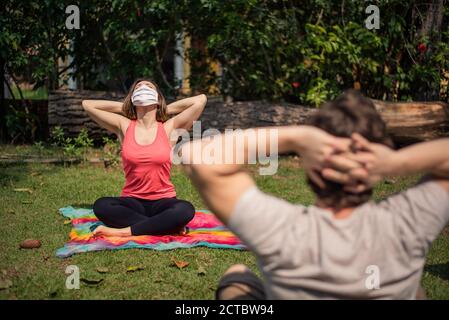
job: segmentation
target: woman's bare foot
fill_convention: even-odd
[[[189,228],[187,227],[183,227],[173,233],[173,235],[178,236],[186,236],[188,233],[189,232]]]
[[[93,236],[95,237],[106,236],[115,236],[122,237],[131,236],[131,231],[130,227],[124,228],[112,228],[101,225],[96,228],[93,232]]]

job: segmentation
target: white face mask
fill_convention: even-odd
[[[136,106],[144,106],[156,104],[159,104],[158,98],[158,94],[156,90],[145,85],[143,85],[138,88],[134,90],[133,94],[131,99],[133,104]]]

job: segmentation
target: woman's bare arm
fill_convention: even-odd
[[[200,95],[191,97],[179,100],[172,103],[167,106],[167,110],[168,114],[175,114],[177,115],[167,121],[165,125],[169,132],[173,130],[182,128],[188,130],[192,127],[194,121],[196,121],[201,115],[206,105],[207,101],[206,95],[202,94]]]
[[[102,127],[120,136],[122,124],[128,119],[122,115],[122,102],[103,100],[83,100],[82,105],[84,109],[93,120]]]

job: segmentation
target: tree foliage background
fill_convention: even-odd
[[[287,0],[153,0],[99,0],[87,1],[47,0],[35,1],[3,0],[0,21],[0,36],[1,58],[6,65],[7,72],[18,77],[25,75],[36,87],[44,86],[51,90],[57,88],[59,75],[64,71],[57,68],[58,59],[67,57],[69,53],[74,57],[75,76],[81,79],[84,88],[125,90],[130,80],[142,76],[154,78],[167,92],[174,93],[176,89],[175,79],[167,71],[165,58],[173,52],[176,36],[183,32],[204,45],[205,51],[194,47],[185,53],[192,62],[191,85],[196,90],[205,90],[215,85],[222,94],[238,99],[255,99],[288,100],[310,105],[317,105],[337,95],[344,89],[356,87],[372,98],[395,100],[448,100],[447,80],[449,71],[449,7],[445,0],[410,1],[392,0],[363,1]],[[65,8],[71,4],[77,4],[81,14],[81,30],[68,30],[65,26],[66,15]],[[380,8],[380,30],[369,30],[365,28],[366,8],[371,3]],[[217,76],[206,61],[220,61],[223,74]],[[67,46],[68,40],[73,40],[73,46]]]

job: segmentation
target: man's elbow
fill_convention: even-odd
[[[193,161],[192,156],[192,151],[193,145],[192,147],[192,142],[188,142],[182,146],[181,151],[181,162],[184,170],[189,177],[192,178],[195,173]]]
[[[182,167],[187,176],[190,178],[192,177],[192,170],[191,166],[187,164],[183,164]]]
[[[193,163],[184,163],[183,166],[184,170],[189,178],[194,181],[197,186],[203,186],[203,187],[215,182],[219,179],[219,173],[213,168],[216,167],[212,165]]]
[[[199,104],[199,106],[200,104],[203,109],[207,103],[207,99],[208,100],[206,95],[205,94],[201,94],[197,96],[197,99]]]
[[[82,100],[82,103],[81,103],[84,110],[86,111],[91,107],[90,100]]]
[[[207,171],[207,165],[195,164],[190,163],[186,164],[183,164],[184,169],[189,178],[197,180],[206,180],[208,176],[209,176],[213,173]]]
[[[204,175],[202,170],[200,169],[198,165],[188,164],[184,164],[183,167],[186,174],[200,192],[202,191],[207,184],[207,182],[206,175]]]
[[[195,158],[196,150],[197,148],[202,146],[202,140],[197,140],[195,141],[191,141],[184,144],[181,149],[181,162],[186,173],[191,179],[202,180],[207,180],[210,178],[215,176],[214,166],[208,165],[203,163],[202,159]]]

